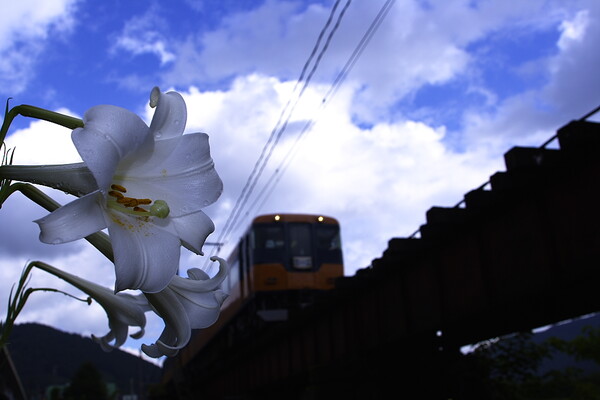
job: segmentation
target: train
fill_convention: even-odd
[[[229,301],[224,304],[224,309],[236,303],[244,303],[251,298],[257,301],[257,311],[263,319],[272,319],[283,318],[289,308],[308,302],[314,291],[333,289],[335,279],[343,275],[343,261],[339,222],[334,218],[320,215],[300,214],[268,214],[254,218],[250,226],[228,258],[230,269],[227,280],[223,283],[223,289],[229,293]]]
[[[335,218],[317,214],[286,214],[282,213],[261,215],[254,218],[227,259],[229,270],[228,276],[221,287],[229,295],[222,307],[220,316],[216,323],[209,328],[194,332],[189,344],[180,351],[176,365],[181,366],[186,364],[212,340],[218,335],[231,337],[240,332],[247,332],[256,328],[256,324],[273,323],[287,320],[290,312],[302,308],[311,303],[318,294],[334,288],[335,280],[343,276],[344,270],[340,224]],[[167,370],[164,380],[169,378],[173,372]]]

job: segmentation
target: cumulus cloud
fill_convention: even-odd
[[[561,25],[561,34],[556,46],[561,50],[556,56],[550,59],[548,67],[552,75],[552,79],[547,86],[543,88],[541,93],[555,110],[559,111],[563,118],[568,117],[575,118],[597,106],[600,101],[598,94],[600,90],[600,77],[597,72],[597,67],[600,63],[600,54],[597,50],[600,42],[600,3],[592,1],[588,5],[563,21]]]
[[[486,146],[490,151],[490,156],[495,154],[509,143],[524,145],[539,145],[554,134],[556,130],[573,119],[577,119],[598,105],[600,89],[600,77],[595,71],[600,62],[600,55],[596,49],[600,44],[600,7],[597,2],[584,2],[584,4],[573,12],[561,14],[562,21],[558,23],[559,34],[556,43],[556,54],[536,61],[536,68],[542,71],[548,78],[540,85],[531,87],[524,91],[515,93],[497,103],[493,109],[472,108],[465,112],[463,138],[468,148]]]
[[[423,222],[426,210],[434,204],[452,205],[460,200],[465,192],[486,181],[491,174],[501,167],[501,159],[489,161],[476,151],[469,155],[456,153],[444,143],[445,127],[430,126],[418,121],[406,120],[390,123],[379,123],[368,129],[358,127],[351,119],[352,90],[345,88],[320,116],[314,128],[306,132],[293,153],[289,153],[302,129],[287,131],[282,137],[254,192],[236,224],[240,229],[228,237],[230,246],[234,243],[255,214],[274,212],[302,212],[333,215],[342,222],[348,275],[367,264],[383,250],[391,237],[410,234]],[[188,131],[206,131],[210,135],[211,151],[218,171],[224,181],[225,191],[220,200],[206,211],[215,221],[217,230],[208,241],[218,237],[260,153],[292,91],[293,83],[262,76],[251,75],[237,80],[229,91],[203,91],[193,88],[183,94],[188,106]],[[324,88],[318,87],[306,91],[290,120],[291,126],[303,126],[318,114],[319,102]],[[256,202],[271,178],[281,178],[271,195]],[[256,108],[239,107],[239,103],[256,104]]]
[[[161,65],[167,64],[175,59],[175,55],[168,49],[168,40],[162,32],[168,26],[165,20],[160,16],[158,7],[155,3],[142,15],[136,16],[125,22],[122,32],[114,39],[115,41],[110,50],[113,54],[122,51],[129,53],[135,56],[146,54],[150,54],[156,56],[159,60]]]
[[[13,164],[30,165],[52,164],[81,162],[81,159],[76,150],[71,140],[71,130],[49,122],[41,120],[31,120],[29,126],[14,132],[10,132],[5,142],[8,148],[15,148]],[[65,115],[76,116],[76,114],[66,109],[56,111]]]
[[[547,29],[560,21],[565,12],[560,3],[537,0],[510,5],[503,1],[471,2],[463,0],[452,0],[445,2],[424,2],[408,1],[395,3],[347,78],[348,84],[356,87],[352,112],[357,120],[371,123],[388,116],[399,101],[408,98],[426,85],[442,85],[467,76],[470,88],[485,94],[488,99],[493,99],[493,94],[484,86],[479,87],[471,81],[478,72],[469,46],[493,34],[512,35],[515,31],[530,32]],[[321,4],[301,5],[297,3],[266,1],[258,7],[227,16],[213,30],[190,33],[185,39],[173,41],[173,52],[177,55],[172,67],[163,74],[164,84],[168,86],[197,86],[208,87],[212,84],[234,80],[236,76],[255,74],[278,77],[283,80],[295,79],[298,75],[330,13],[330,7]],[[355,2],[348,8],[332,41],[320,62],[318,71],[313,79],[321,84],[331,83],[354,51],[381,7],[383,2]],[[341,5],[334,17],[334,23],[340,12]]]
[[[11,95],[23,92],[35,71],[36,60],[44,51],[45,42],[52,36],[60,36],[70,31],[74,25],[73,15],[76,9],[77,0],[37,0],[24,2],[5,2],[2,6],[2,13],[0,13],[0,93]]]

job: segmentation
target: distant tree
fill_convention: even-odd
[[[484,383],[488,393],[488,398],[496,400],[521,399],[534,399],[529,395],[538,391],[542,384],[542,379],[538,374],[538,370],[543,360],[550,355],[549,345],[538,345],[531,340],[532,333],[522,332],[501,339],[487,341],[479,345],[470,357],[475,360],[478,368],[485,372]]]
[[[569,341],[557,338],[550,338],[547,342],[554,348],[573,356],[578,360],[590,360],[600,365],[600,328],[588,326],[582,327],[582,334]]]
[[[553,337],[540,344],[535,343],[530,332],[520,333],[499,339],[487,341],[479,345],[474,351],[465,357],[468,367],[466,373],[477,378],[477,383],[481,388],[478,399],[512,400],[600,400],[600,374],[583,374],[581,369],[574,367],[566,367],[541,374],[539,368],[544,359],[552,357],[560,352],[573,356],[577,360],[591,360],[600,365],[600,328],[584,328],[582,334],[569,341]]]
[[[66,400],[107,400],[107,390],[106,385],[100,373],[92,363],[86,362],[78,369],[73,377],[69,386],[66,390],[64,396]]]

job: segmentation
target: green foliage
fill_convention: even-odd
[[[582,330],[582,334],[569,341],[557,338],[551,338],[542,343],[535,343],[532,339],[532,332],[520,333],[499,339],[487,341],[479,345],[474,352],[468,355],[471,367],[477,370],[488,399],[499,400],[600,400],[600,373],[584,374],[580,368],[566,366],[559,370],[554,370],[541,374],[539,369],[543,361],[561,353],[569,355],[579,361],[584,360],[592,361],[600,366],[600,329],[587,327]]]
[[[558,350],[573,356],[578,360],[590,360],[600,365],[600,328],[587,326],[582,329],[582,334],[570,341],[565,341],[558,338],[552,338],[548,341],[551,346]]]

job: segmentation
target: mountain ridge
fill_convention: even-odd
[[[92,363],[99,371],[107,383],[114,383],[123,394],[132,393],[146,393],[149,386],[159,382],[162,372],[160,367],[128,352],[117,349],[110,352],[105,352],[91,338],[72,333],[64,332],[46,325],[34,323],[15,324],[10,338],[9,349],[16,368],[27,394],[31,398],[42,398],[47,387],[51,385],[62,385],[69,382],[79,367],[87,362]]]

